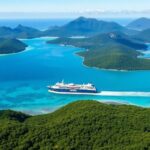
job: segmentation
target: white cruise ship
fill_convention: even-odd
[[[63,82],[57,82],[59,83],[54,84],[56,85],[48,86],[48,91],[52,93],[65,94],[91,94],[98,93],[97,90],[94,85],[89,83],[87,84],[76,84],[72,83],[66,84]]]

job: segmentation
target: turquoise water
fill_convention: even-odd
[[[54,45],[46,44],[46,40],[54,39],[52,38],[35,38],[37,39],[22,40],[29,45],[26,51],[16,54],[1,56],[0,57],[0,109],[10,109],[17,110],[32,114],[35,114],[51,112],[55,110],[60,107],[77,100],[81,100],[92,99],[102,101],[112,101],[136,105],[146,107],[150,107],[150,71],[135,71],[131,72],[127,71],[122,72],[118,71],[113,71],[101,70],[93,68],[88,68],[82,64],[82,58],[76,55],[75,56],[75,52],[82,50],[71,46],[65,47],[58,45]],[[92,82],[100,91],[108,91],[106,92],[102,92],[102,94],[97,96],[59,95],[48,93],[46,86],[62,80],[66,81],[65,82],[84,83]]]

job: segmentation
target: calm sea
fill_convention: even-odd
[[[22,41],[29,45],[26,51],[16,54],[0,56],[0,109],[10,109],[17,110],[32,114],[39,114],[44,113],[51,112],[71,102],[78,100],[85,100],[90,99],[102,101],[123,103],[136,105],[146,107],[150,107],[150,71],[135,71],[131,72],[127,71],[122,72],[118,71],[113,71],[101,70],[87,67],[83,65],[83,61],[81,57],[75,55],[75,52],[82,50],[74,47],[65,47],[58,45],[45,44],[47,40],[51,40],[53,38],[37,38],[33,39],[24,40]],[[70,82],[77,83],[86,83],[90,82],[94,84],[102,93],[96,96],[81,96],[77,95],[73,96],[67,95],[59,95],[48,93],[47,89],[47,85],[51,84],[55,84],[56,82],[63,80],[68,83]],[[145,54],[147,58],[149,55],[149,51]]]

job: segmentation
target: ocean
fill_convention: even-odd
[[[46,44],[46,41],[54,38],[38,38],[34,39],[22,40],[29,45],[26,51],[17,54],[5,55],[0,57],[0,69],[1,67],[0,76],[0,109],[10,109],[17,110],[32,114],[39,114],[44,113],[51,112],[71,102],[78,100],[85,100],[90,99],[102,101],[111,101],[116,102],[136,105],[146,107],[150,107],[150,71],[132,71],[134,72],[126,71],[122,72],[116,71],[101,70],[84,66],[82,58],[74,54],[82,49],[77,48],[68,46],[69,47],[65,47],[57,45]],[[67,83],[71,82],[76,83],[93,83],[97,87],[99,91],[106,91],[101,94],[97,96],[61,95],[53,94],[47,92],[47,86],[55,83],[63,80]]]
[[[0,110],[9,109],[20,111],[31,114],[41,114],[51,112],[71,102],[79,100],[97,100],[103,102],[114,102],[135,105],[145,107],[150,107],[150,71],[111,71],[98,69],[94,68],[90,68],[83,65],[83,59],[75,54],[75,53],[84,49],[77,48],[70,46],[65,47],[65,46],[47,44],[46,41],[54,39],[51,37],[43,38],[27,39],[21,40],[30,46],[26,50],[20,53],[8,55],[1,55],[0,58]],[[48,92],[47,86],[55,83],[64,80],[67,84],[69,82],[82,84],[83,83],[93,83],[97,87],[101,94],[96,96],[80,95],[60,95],[49,93]],[[150,56],[148,50],[145,54],[145,58],[146,57]]]

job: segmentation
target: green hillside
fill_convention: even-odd
[[[20,118],[18,113],[11,111],[0,111],[0,150],[25,150],[29,149],[42,150],[49,150],[54,149],[59,150],[63,149],[68,150],[72,149],[77,150],[142,150],[148,150],[150,147],[150,109],[139,108],[134,106],[122,105],[112,105],[104,104],[94,101],[79,101],[68,105],[58,110],[51,114],[36,116],[32,117],[20,113]]]
[[[0,38],[0,54],[7,54],[20,52],[24,50],[26,50],[24,49],[28,46],[27,45],[20,41],[16,39],[6,38]]]
[[[91,67],[94,67],[108,69],[126,70],[149,70],[150,68],[150,61],[147,59],[145,59],[137,58],[138,55],[140,55],[140,53],[131,49],[128,48],[121,45],[113,45],[115,46],[109,45],[111,46],[103,47],[99,50],[97,50],[81,52],[77,53],[81,56],[84,57],[84,64]]]
[[[144,44],[131,37],[119,32],[110,32],[112,33],[102,34],[88,38],[80,39],[65,38],[61,38],[51,41],[47,42],[51,44],[57,44],[72,45],[74,46],[83,48],[88,50],[89,51],[84,51],[77,53],[81,56],[84,57],[84,64],[91,67],[95,67],[107,69],[128,70],[149,70],[150,68],[150,60],[146,59],[139,58],[137,57],[143,54],[136,50],[142,50],[140,49],[146,50],[147,46]]]
[[[43,32],[43,34],[53,36],[63,37],[80,36],[91,36],[96,35],[102,33],[114,32],[118,31],[130,34],[135,34],[138,32],[136,31],[127,29],[127,28],[120,25],[114,22],[109,22],[101,20],[99,20],[92,18],[91,18],[80,17],[76,19],[63,26],[59,27],[56,27],[52,29],[49,29]]]

